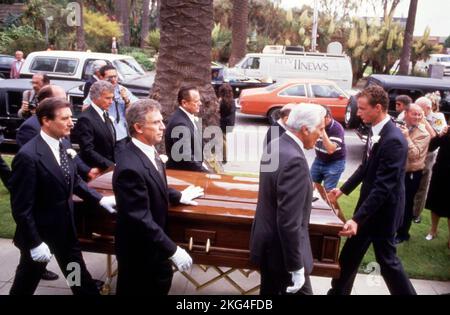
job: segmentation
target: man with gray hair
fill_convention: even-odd
[[[113,188],[117,201],[118,214],[115,241],[118,266],[117,295],[167,295],[170,289],[173,275],[171,261],[181,271],[187,271],[192,264],[192,260],[188,253],[173,242],[167,234],[168,204],[178,204],[197,205],[194,199],[203,195],[203,188],[191,186],[181,192],[168,187],[165,168],[155,148],[162,140],[165,128],[160,110],[160,106],[157,101],[149,99],[143,99],[134,103],[127,111],[126,117],[132,139],[117,153],[116,164],[113,176]]]
[[[92,86],[90,92],[90,97],[93,103],[79,117],[73,132],[80,147],[80,154],[83,160],[88,166],[98,168],[103,171],[114,166],[114,156],[116,137],[115,129],[107,111],[113,102],[114,92],[114,88],[112,84],[106,81],[97,81]]]
[[[261,271],[261,295],[300,294],[313,294],[309,277],[313,267],[313,260],[308,230],[312,202],[313,186],[307,161],[304,154],[304,149],[313,149],[317,140],[324,131],[325,125],[324,121],[325,110],[322,106],[314,104],[300,104],[292,109],[286,124],[288,130],[280,137],[270,142],[268,148],[263,154],[261,164],[259,194],[256,212],[251,234],[250,249],[251,260],[259,266]]]
[[[84,87],[84,98],[88,97],[91,86],[96,82],[100,80],[102,80],[102,78],[100,74],[100,69],[107,64],[105,60],[98,59],[100,60],[95,60],[92,65],[93,74],[85,84]]]

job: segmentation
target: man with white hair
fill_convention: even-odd
[[[93,63],[93,73],[90,79],[85,83],[84,88],[84,96],[85,100],[88,97],[91,86],[96,82],[102,79],[100,73],[100,69],[107,64],[105,60],[98,59],[100,60],[95,60]]]
[[[313,260],[308,229],[311,210],[313,187],[308,165],[304,153],[304,149],[313,149],[317,139],[324,133],[325,124],[324,120],[325,110],[322,106],[314,104],[300,104],[292,109],[286,124],[288,130],[280,137],[270,142],[268,148],[263,154],[261,162],[259,194],[255,218],[252,229],[250,245],[251,260],[259,266],[261,271],[260,295],[303,294],[313,294],[309,277],[313,267]]]

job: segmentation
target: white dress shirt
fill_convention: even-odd
[[[190,113],[181,106],[179,108],[188,116],[193,125],[196,130],[198,129],[196,122],[198,122],[199,118],[194,115]]]
[[[61,166],[60,157],[59,147],[60,141],[48,135],[42,130],[41,129],[40,134],[43,139],[47,144],[50,148],[58,164]]]
[[[304,146],[301,140],[295,135],[290,131],[288,130],[286,130],[286,134],[289,136],[296,142],[303,152],[304,154]]]
[[[133,137],[131,140],[148,158],[152,163],[156,169],[156,170],[160,170],[159,169],[155,160],[156,150],[154,146],[150,146]]]
[[[377,124],[372,126],[372,137],[375,136],[379,136],[379,134],[383,128],[391,119],[391,118],[388,114],[382,121]]]
[[[104,123],[105,121],[104,117],[104,113],[105,111],[98,106],[92,102],[91,105],[99,115],[101,118]]]

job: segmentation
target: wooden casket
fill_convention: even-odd
[[[258,269],[249,261],[249,243],[252,223],[256,208],[258,189],[258,178],[211,174],[183,171],[167,170],[168,185],[181,191],[190,185],[202,186],[205,192],[202,198],[196,199],[198,206],[192,206],[180,205],[169,209],[169,236],[179,245],[188,250],[196,264],[244,269]],[[313,208],[310,221],[310,236],[314,260],[314,266],[313,275],[332,277],[339,275],[338,259],[340,240],[338,233],[342,228],[343,224],[330,207],[322,198],[313,202]],[[92,209],[93,206],[76,199],[75,206],[75,214],[79,240],[84,251],[88,251],[109,254],[114,254],[114,236],[115,216],[108,213],[102,209]],[[112,171],[89,183],[89,185],[104,195],[112,195]]]

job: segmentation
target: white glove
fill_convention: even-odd
[[[40,245],[30,250],[32,259],[36,262],[45,263],[49,262],[52,257],[52,255],[49,248],[46,243],[42,242]]]
[[[171,257],[170,258],[180,271],[187,271],[192,265],[192,259],[188,253],[183,249],[180,247],[178,245],[175,254]]]
[[[116,206],[116,202],[114,194],[113,196],[111,196],[103,197],[100,201],[100,205],[104,208],[110,213],[112,214],[117,212],[115,208]]]
[[[292,277],[293,286],[287,287],[286,292],[289,293],[296,293],[302,288],[305,283],[304,268],[301,269],[293,272],[290,272]]]
[[[192,200],[194,199],[200,197],[204,195],[204,190],[202,187],[196,186],[190,186],[181,192],[182,196],[181,195],[180,203],[182,203],[188,205],[193,205],[195,206],[199,204],[195,201]]]

